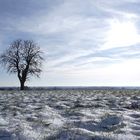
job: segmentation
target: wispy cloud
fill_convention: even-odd
[[[62,84],[72,84],[73,78],[68,82],[64,77],[65,76],[70,78],[73,72],[74,76],[78,73],[79,82],[84,78],[81,76],[85,74],[83,73],[88,73],[86,77],[90,79],[89,82],[93,81],[90,74],[94,77],[95,80],[99,85],[101,80],[98,80],[99,77],[104,77],[119,67],[124,67],[129,68],[127,64],[132,64],[132,62],[139,64],[140,48],[139,50],[140,40],[140,31],[139,26],[140,22],[139,13],[139,8],[140,4],[139,0],[123,0],[119,1],[115,0],[114,1],[110,0],[88,0],[84,1],[78,0],[53,0],[55,1],[48,0],[44,0],[40,1],[36,0],[21,1],[13,0],[5,0],[0,2],[0,23],[1,37],[0,35],[1,45],[0,50],[3,50],[13,40],[17,38],[33,39],[41,46],[45,53],[46,61],[44,65],[44,71],[42,79],[44,79],[45,75],[48,77],[48,83],[51,84],[56,82],[61,77]],[[108,76],[113,80],[115,72]],[[124,71],[120,71],[119,76],[125,74],[125,69]],[[131,65],[136,69],[137,69],[137,65]],[[131,80],[132,76],[127,75]],[[131,72],[135,74],[135,69]],[[56,74],[60,74],[59,78]],[[107,80],[105,77],[103,81]],[[107,82],[109,83],[112,81],[110,80]],[[139,74],[137,70],[137,75]],[[102,73],[101,75],[97,73]],[[95,74],[91,74],[92,72]],[[54,78],[56,75],[56,79]]]

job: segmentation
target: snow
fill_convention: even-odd
[[[3,126],[8,125],[8,122],[1,117],[0,118],[0,126]]]
[[[135,140],[140,139],[140,90],[72,90],[44,90],[36,91],[38,90],[24,91],[0,91],[0,140],[48,140],[52,139],[67,140],[71,139],[80,140],[93,140],[91,139],[100,140]]]

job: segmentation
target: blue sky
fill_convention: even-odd
[[[27,85],[34,86],[140,86],[140,7],[140,0],[39,0],[1,0],[0,3],[0,52],[7,48],[12,41],[19,38],[24,39],[31,39],[38,43],[44,52],[44,56],[46,60],[43,65],[43,72],[40,77],[40,79],[36,78],[31,78],[30,81],[27,81]],[[18,86],[19,83],[16,75],[9,75],[1,66],[0,71],[0,86]]]

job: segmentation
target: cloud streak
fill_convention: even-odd
[[[139,26],[140,22],[139,13],[139,8],[140,2],[137,0],[130,0],[114,1],[110,0],[106,1],[102,0],[88,0],[84,1],[78,0],[53,0],[55,1],[47,0],[38,1],[36,0],[21,1],[11,0],[7,0],[3,1],[0,1],[0,26],[1,34],[0,39],[1,51],[8,46],[9,43],[15,39],[19,38],[35,40],[42,48],[45,53],[46,61],[44,65],[44,71],[41,84],[46,84],[44,77],[48,78],[47,84],[52,85],[59,84],[54,80],[62,82],[62,85],[71,85],[74,80],[75,73],[78,74],[79,84],[82,81],[88,85],[88,79],[86,83],[82,80],[84,73],[89,73],[86,77],[90,79],[89,83],[90,85],[93,81],[98,84],[103,84],[108,79],[104,78],[104,82],[99,82],[102,80],[97,80],[107,76],[106,70],[110,73],[119,67],[128,67],[128,62],[137,62],[139,65],[140,48],[139,50],[140,40],[140,31]],[[114,73],[108,77],[110,77],[107,83],[111,83],[111,79],[115,86],[115,73]],[[125,70],[119,73],[120,76],[125,74]],[[90,78],[93,72],[95,72],[93,80]],[[137,70],[137,64],[132,66]],[[66,80],[65,76],[71,78],[70,80]],[[127,75],[131,80],[132,76]],[[57,77],[56,73],[61,75]],[[33,83],[38,83],[33,80]],[[139,75],[138,71],[136,75]],[[134,73],[135,71],[130,70]],[[103,74],[98,74],[98,72]]]

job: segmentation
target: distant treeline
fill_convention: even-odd
[[[140,90],[140,87],[118,87],[104,86],[99,86],[101,87],[97,86],[92,86],[88,87],[80,86],[72,86],[74,87],[70,86],[58,86],[54,87],[25,87],[25,90],[133,90],[135,89]],[[0,87],[0,90],[20,90],[20,88],[18,87]]]

